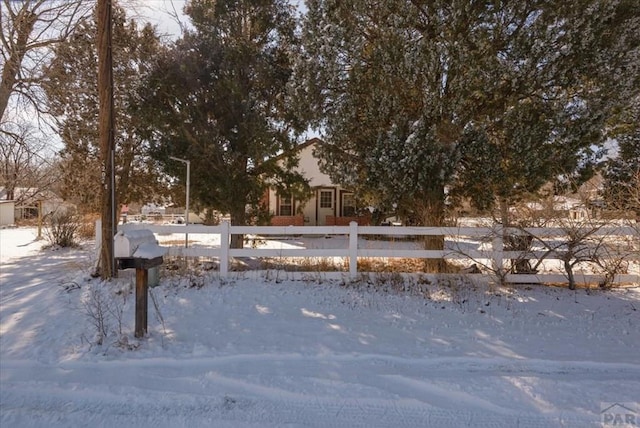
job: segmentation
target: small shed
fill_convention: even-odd
[[[11,200],[0,200],[0,226],[6,226],[11,225],[15,223],[15,201]]]

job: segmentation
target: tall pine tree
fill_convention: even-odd
[[[439,226],[444,222],[445,187],[457,183],[464,194],[483,196],[477,200],[489,206],[502,198],[504,207],[524,192],[531,192],[558,175],[572,173],[593,155],[594,146],[603,142],[607,115],[621,105],[618,91],[610,91],[611,76],[606,77],[607,66],[620,73],[618,88],[631,87],[629,65],[637,47],[633,34],[638,14],[629,0],[581,0],[570,4],[557,0],[491,2],[460,0],[391,0],[384,3],[360,0],[347,3],[335,0],[310,0],[303,34],[306,57],[300,63],[300,85],[296,88],[305,112],[325,134],[326,143],[321,150],[324,168],[336,181],[355,188],[378,206],[397,202],[401,210],[413,212],[423,225]],[[428,248],[442,248],[442,241],[430,240]]]
[[[520,199],[537,191],[546,183],[556,179],[575,185],[591,177],[602,145],[613,130],[611,124],[620,110],[625,110],[638,89],[639,9],[626,0],[618,1],[583,0],[570,5],[563,2],[539,2],[535,8],[519,3],[491,15],[490,36],[494,64],[491,68],[495,78],[485,93],[493,95],[493,100],[483,97],[481,104],[486,115],[477,117],[467,128],[460,146],[461,160],[458,170],[456,191],[467,196],[482,210],[498,204],[503,224],[510,225],[509,207]]]
[[[603,174],[604,179],[602,195],[609,209],[633,211],[635,215],[636,222],[640,221],[640,95],[634,99],[634,105],[623,113],[617,128],[616,137],[618,144],[618,154],[604,163]]]
[[[243,225],[251,220],[251,215],[260,209],[260,202],[268,185],[276,182],[288,189],[295,187],[292,183],[305,184],[301,177],[288,171],[296,159],[288,154],[295,145],[296,122],[288,103],[288,88],[298,44],[294,9],[284,0],[192,0],[184,10],[193,23],[193,30],[186,33],[167,54],[159,57],[154,72],[145,83],[140,111],[148,120],[148,138],[153,144],[156,158],[164,163],[165,171],[176,177],[185,176],[182,166],[168,160],[170,155],[191,161],[191,193],[195,202],[201,206],[230,214],[232,225]],[[232,247],[242,247],[242,236],[232,236]],[[277,161],[278,155],[280,160],[289,160],[282,169]]]
[[[472,2],[448,1],[413,2],[405,0],[393,0],[381,3],[359,0],[348,3],[330,0],[309,1],[303,36],[306,56],[300,66],[301,85],[298,90],[309,104],[307,112],[325,134],[326,143],[320,152],[325,170],[338,182],[353,188],[372,205],[382,207],[397,205],[399,211],[414,218],[419,225],[442,226],[445,218],[445,187],[455,171],[457,143],[474,112],[471,95],[482,90],[482,75],[472,76],[472,66],[479,61],[478,46],[482,43],[483,5]],[[443,241],[439,238],[427,238],[427,249],[443,249]],[[441,269],[439,264],[430,268]]]

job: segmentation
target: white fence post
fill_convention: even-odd
[[[349,225],[350,226],[349,233],[349,274],[351,279],[355,279],[357,276],[357,263],[358,241],[358,223],[352,220]]]
[[[228,275],[229,269],[229,262],[230,232],[230,225],[228,221],[224,221],[221,223],[220,246],[220,264],[219,269],[220,275],[224,277]]]

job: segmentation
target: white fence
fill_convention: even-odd
[[[347,226],[232,226],[226,221],[217,226],[191,225],[159,225],[140,223],[129,223],[119,226],[119,230],[148,229],[160,237],[176,233],[186,237],[199,234],[216,235],[218,244],[207,246],[188,247],[174,239],[168,249],[168,256],[217,258],[219,262],[219,272],[222,277],[228,275],[230,270],[230,259],[238,257],[273,258],[342,258],[348,261],[350,278],[358,277],[358,259],[415,258],[467,261],[475,263],[483,267],[484,276],[502,274],[507,283],[567,283],[567,277],[558,261],[567,258],[566,237],[577,231],[560,228],[545,228],[509,229],[510,234],[529,234],[541,242],[556,242],[546,247],[539,247],[527,252],[504,251],[502,227],[411,227],[359,226],[354,222]],[[596,240],[600,260],[623,261],[627,267],[626,272],[616,272],[612,282],[619,284],[640,284],[640,235],[637,227],[604,227],[588,231],[589,239]],[[346,246],[342,248],[253,248],[233,249],[229,246],[231,234],[268,238],[289,239],[302,236],[342,236],[346,238]],[[388,239],[428,236],[444,236],[447,244],[444,250],[429,250],[391,246],[383,248],[367,248],[359,238],[368,238],[368,242],[382,235]],[[529,274],[505,274],[506,259],[556,260],[559,267],[552,272]],[[605,276],[604,272],[581,272],[576,265],[575,282],[581,284],[602,282]],[[581,251],[589,247],[589,242],[581,242]],[[576,251],[576,258],[582,256]],[[606,240],[608,245],[601,245]]]

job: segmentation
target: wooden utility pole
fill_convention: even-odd
[[[115,155],[114,132],[113,79],[112,52],[112,0],[97,0],[97,26],[98,74],[99,110],[99,129],[100,151],[103,168],[102,181],[102,241],[100,255],[100,274],[103,279],[108,279],[115,276],[115,263],[113,249],[113,240],[115,233],[115,194],[114,161]]]

